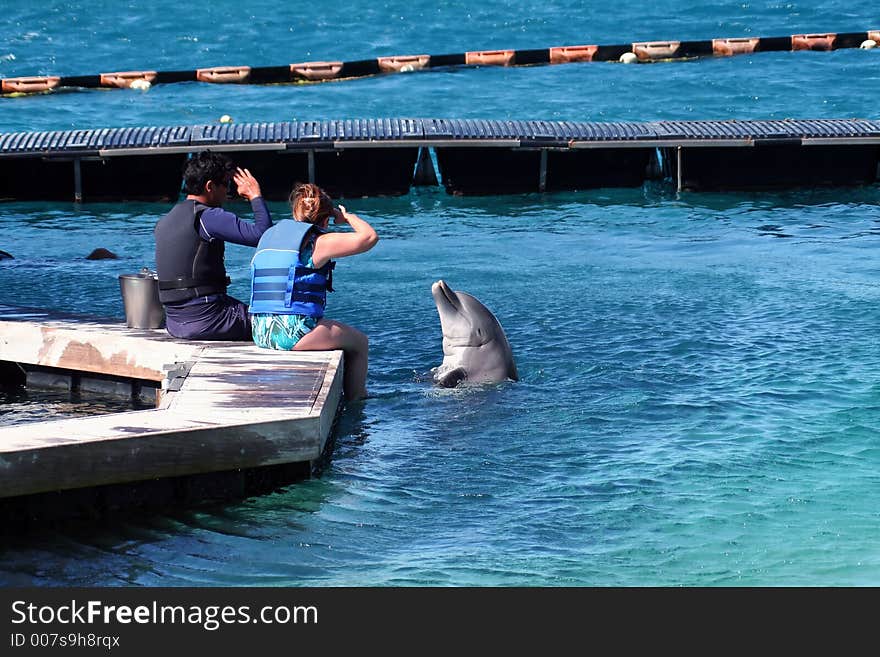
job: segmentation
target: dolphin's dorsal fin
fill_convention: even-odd
[[[448,371],[436,379],[436,383],[442,387],[450,388],[454,387],[467,378],[467,373],[465,369],[460,367]]]

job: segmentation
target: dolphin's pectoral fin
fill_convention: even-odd
[[[435,383],[442,387],[451,388],[457,386],[459,383],[467,378],[467,373],[465,369],[461,367],[458,367],[442,374],[441,376],[435,377]]]

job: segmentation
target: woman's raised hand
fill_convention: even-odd
[[[333,209],[334,224],[348,224],[349,222],[345,216],[346,210],[344,206],[340,205]]]

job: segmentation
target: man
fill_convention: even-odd
[[[257,181],[247,169],[236,169],[229,158],[219,153],[204,151],[188,159],[184,172],[184,180],[187,197],[156,223],[154,231],[156,246],[155,258],[159,283],[159,297],[165,308],[167,331],[176,338],[210,340],[251,340],[251,324],[246,304],[226,294],[229,282],[224,263],[225,241],[256,247],[261,236],[273,224]],[[228,197],[229,186],[234,180],[239,194],[250,201],[254,214],[254,223],[245,221],[221,207]]]

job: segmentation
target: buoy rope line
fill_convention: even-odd
[[[850,48],[872,49],[880,44],[880,29],[862,32],[802,34],[779,37],[744,37],[689,41],[650,41],[616,45],[580,45],[520,50],[490,50],[440,55],[414,55],[392,56],[356,61],[320,61],[261,67],[241,66],[218,66],[187,71],[128,71],[76,76],[31,76],[0,79],[0,96],[14,96],[50,92],[59,88],[130,88],[147,90],[154,84],[198,81],[225,84],[306,84],[436,68],[494,66],[502,67],[592,62],[647,63],[661,61],[737,55],[777,51],[827,51]]]

